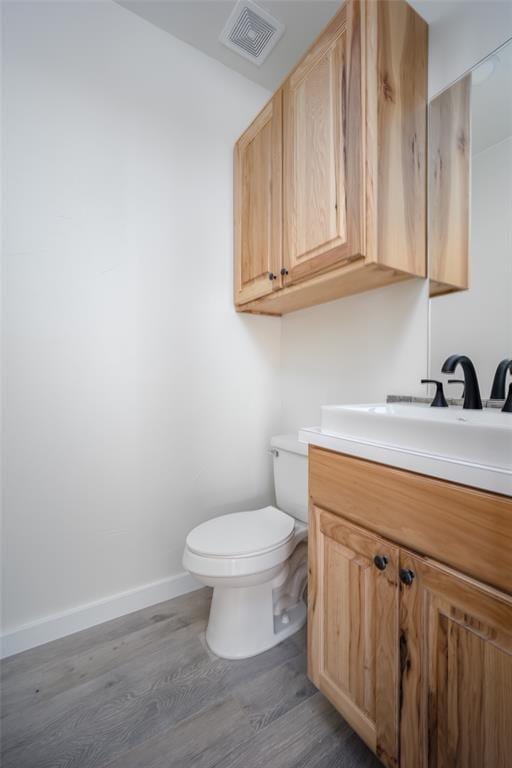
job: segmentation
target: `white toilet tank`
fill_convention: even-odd
[[[308,445],[299,442],[296,435],[280,435],[271,438],[271,444],[274,454],[273,465],[275,490],[277,507],[292,516],[296,519],[308,523],[308,465],[307,461]]]

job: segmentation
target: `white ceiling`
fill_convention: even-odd
[[[342,4],[340,0],[256,0],[257,3],[285,25],[285,34],[260,68],[226,48],[217,40],[235,4],[235,0],[116,0],[119,4],[164,30],[257,83],[272,91],[280,84]],[[455,10],[463,0],[411,0],[411,4],[431,24]]]
[[[256,0],[257,3],[285,25],[284,35],[263,64],[259,67],[228,49],[217,40],[235,4],[235,0],[117,0],[119,4],[255,82],[273,92],[340,7],[340,0]]]

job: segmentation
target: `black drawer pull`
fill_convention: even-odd
[[[404,585],[409,586],[412,584],[415,577],[415,575],[413,571],[409,569],[401,569],[399,575],[401,581]]]

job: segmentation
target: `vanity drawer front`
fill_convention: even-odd
[[[309,492],[313,503],[342,516],[397,543],[440,561],[488,584],[512,594],[512,498],[477,490],[311,446],[309,453]]]

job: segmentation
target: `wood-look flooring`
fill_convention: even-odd
[[[8,658],[2,664],[2,768],[377,768],[380,764],[354,732],[307,679],[305,673],[305,632],[299,633],[262,655],[243,661],[225,661],[214,656],[205,645],[204,635],[211,593],[203,589]]]

